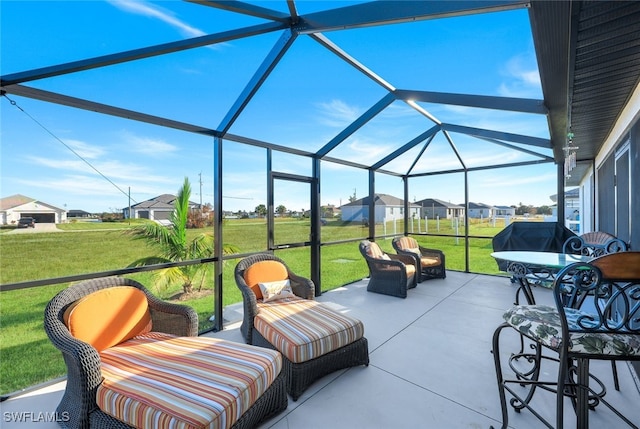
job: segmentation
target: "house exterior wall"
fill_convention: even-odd
[[[2,224],[7,225],[17,224],[18,220],[23,216],[36,218],[36,223],[65,223],[67,220],[67,214],[66,210],[60,209],[38,201],[34,201],[5,210],[1,216]]]
[[[385,220],[398,219],[404,219],[404,208],[399,206],[389,206],[375,205],[375,222],[380,223]],[[369,206],[342,206],[342,221],[361,222],[369,218]],[[409,218],[415,217],[416,219],[420,214],[420,207],[409,207]]]
[[[492,217],[493,213],[491,209],[489,208],[470,208],[468,211],[470,219],[471,218],[483,218],[483,219]]]
[[[511,207],[507,208],[496,208],[495,212],[495,216],[503,217],[508,216],[515,216],[515,208]]]
[[[435,219],[437,216],[441,219],[447,218],[447,219],[451,217],[450,211],[446,207],[440,206],[432,206],[430,207],[426,206],[421,208],[421,216],[422,218],[426,217],[430,219]]]

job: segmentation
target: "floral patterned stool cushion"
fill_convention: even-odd
[[[560,315],[555,307],[540,305],[523,305],[511,307],[503,316],[506,322],[524,335],[554,350],[558,350],[563,342]],[[614,334],[595,330],[591,332],[578,332],[570,333],[569,351],[573,353],[599,354],[619,356],[640,356],[640,336],[634,335]],[[569,308],[564,308],[570,330],[579,328],[578,321],[581,316],[590,316],[590,318],[581,318],[581,326],[586,327],[597,328],[598,320],[587,326],[587,320],[593,320],[594,315]]]

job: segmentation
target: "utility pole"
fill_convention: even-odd
[[[199,176],[199,180],[200,198],[200,208],[201,214],[203,209],[202,200],[202,174],[200,171]]]

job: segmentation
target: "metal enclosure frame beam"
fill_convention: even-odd
[[[477,137],[486,137],[539,147],[551,149],[551,141],[548,139],[498,131],[477,128],[452,124],[442,124],[443,130],[457,133],[466,134]]]
[[[46,67],[0,76],[0,86],[10,85],[82,71],[128,62],[181,51],[225,42],[284,29],[285,25],[278,23],[268,23],[249,27],[172,42],[103,56]]]
[[[317,151],[315,155],[320,158],[324,158],[330,151],[334,149],[342,142],[391,104],[395,99],[394,94],[387,94],[363,114],[355,120],[335,137],[319,150]]]
[[[432,1],[393,1],[386,0],[370,2],[304,15],[300,24],[296,29],[300,33],[313,33],[356,28],[378,25],[391,24],[474,14],[525,8],[531,2],[522,0],[488,1],[458,1],[454,2]]]
[[[234,122],[250,101],[295,40],[297,35],[290,30],[286,30],[281,36],[257,70],[235,102],[221,122],[218,128],[223,135],[227,132]]]
[[[544,104],[544,100],[504,97],[463,94],[424,91],[406,90],[401,90],[399,89],[394,92],[398,98],[406,101],[425,102],[439,104],[454,105],[479,108],[510,111],[545,115],[548,114],[548,110]]]

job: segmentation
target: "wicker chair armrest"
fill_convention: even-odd
[[[416,263],[416,259],[411,255],[402,253],[400,254],[388,254],[392,261],[396,261],[401,262],[405,265],[415,265]]]
[[[258,312],[257,303],[257,299],[255,294],[251,288],[249,287],[241,276],[236,276],[236,282],[242,294],[243,298],[243,308],[246,320],[252,321]]]
[[[297,275],[289,270],[288,274],[291,285],[293,292],[295,295],[305,299],[313,300],[315,297],[315,285],[310,279]]]
[[[441,250],[437,249],[427,248],[420,246],[419,248],[422,256],[431,257],[438,257],[442,259],[444,255],[444,254]]]
[[[68,400],[78,404],[75,408],[81,408],[81,412],[95,408],[95,390],[102,381],[101,366],[101,361],[98,351],[88,343],[81,341],[72,336],[68,329],[57,316],[57,309],[50,309],[53,303],[49,303],[45,315],[44,329],[51,342],[62,354],[67,367],[67,385],[65,397],[69,398]]]
[[[166,302],[159,299],[154,296],[147,296],[152,319],[153,331],[167,333],[179,336],[198,336],[198,313],[191,307],[184,305]]]
[[[101,379],[101,374],[100,357],[98,351],[91,345],[73,337],[67,328],[61,322],[52,324],[46,330],[49,338],[56,348],[60,350],[64,356],[65,360],[70,359],[77,368],[80,374],[87,374],[90,379],[92,374],[97,378],[98,384]]]
[[[396,257],[399,255],[387,255],[391,258],[388,260],[384,259],[374,258],[368,257],[368,260],[371,264],[372,269],[379,271],[383,270],[386,271],[404,271],[404,262],[399,258]]]

